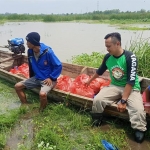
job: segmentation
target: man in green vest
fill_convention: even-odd
[[[104,87],[95,97],[93,101],[92,111],[91,113],[92,119],[98,123],[100,123],[102,120],[104,108],[108,105],[110,105],[115,102],[114,101],[118,100],[118,108],[117,106],[118,111],[123,112],[127,109],[129,114],[131,125],[131,126],[135,131],[134,137],[136,142],[141,143],[144,139],[145,131],[147,130],[146,127],[146,113],[144,109],[142,98],[140,92],[140,87],[139,80],[137,74],[137,61],[136,57],[132,52],[122,49],[121,44],[121,36],[120,34],[115,32],[116,33],[111,33],[106,35],[104,39],[105,39],[105,45],[107,49],[108,53],[106,54],[102,63],[96,72],[92,77],[86,84],[89,85],[91,81],[103,74],[108,68],[110,75],[111,79],[111,83],[110,86]]]

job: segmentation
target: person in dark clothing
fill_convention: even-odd
[[[29,72],[30,78],[24,81],[19,82],[15,84],[15,89],[17,94],[20,99],[21,103],[25,104],[28,103],[26,97],[25,93],[23,91],[24,88],[30,89],[38,87],[41,87],[39,94],[40,98],[40,111],[43,111],[44,107],[45,109],[48,102],[47,101],[47,94],[56,84],[57,79],[61,73],[62,69],[62,64],[53,51],[52,48],[42,43],[40,43],[40,35],[36,32],[30,32],[26,37],[28,49],[28,54]]]
[[[144,110],[144,108],[141,94],[140,93],[140,87],[139,80],[137,74],[137,60],[135,54],[134,54],[130,51],[129,51],[122,49],[121,44],[121,35],[118,33],[110,33],[105,36],[105,45],[107,49],[108,53],[105,56],[102,63],[96,72],[93,76],[85,85],[89,85],[91,81],[101,75],[108,69],[110,74],[111,82],[110,86],[109,86],[102,88],[100,92],[94,97],[91,115],[92,115],[92,118],[98,121],[97,124],[101,123],[103,116],[103,112],[105,108],[107,105],[111,105],[114,101],[119,100],[117,104],[119,104],[117,108],[119,112],[124,112],[127,108],[129,115],[132,128],[135,130],[135,140],[140,143],[144,140],[144,135],[146,130],[146,113]]]

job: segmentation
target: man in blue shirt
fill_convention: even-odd
[[[39,94],[40,98],[40,111],[44,111],[43,110],[46,106],[48,102],[47,101],[47,94],[56,84],[57,79],[61,73],[62,69],[62,65],[60,61],[54,53],[52,49],[48,46],[42,43],[40,43],[40,35],[36,32],[30,32],[26,37],[28,49],[28,56],[29,68],[29,72],[30,78],[24,81],[23,81],[16,83],[15,88],[16,91],[21,102],[24,104],[28,103],[26,97],[25,93],[23,91],[24,88],[30,89],[38,87],[41,87]]]

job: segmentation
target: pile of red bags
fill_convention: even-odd
[[[62,90],[68,92],[70,91],[70,89],[72,82],[71,78],[68,76],[64,76],[66,75],[59,77],[57,81],[57,86],[56,84],[57,89],[61,89]]]
[[[103,86],[108,86],[110,84],[110,80],[106,80],[101,78],[97,78],[91,82],[89,86],[86,86],[85,84],[90,78],[91,77],[85,74],[81,74],[83,75],[80,75],[74,79],[72,79],[68,76],[65,76],[65,75],[58,78],[56,87],[55,88],[68,92],[70,92],[74,94],[76,94],[87,97],[92,98],[98,93]]]
[[[29,67],[27,63],[26,63],[22,64],[22,65],[18,67],[19,66],[16,66],[8,72],[11,72],[9,73],[21,75],[26,78],[29,78]]]

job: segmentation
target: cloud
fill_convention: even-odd
[[[10,12],[11,13],[24,13],[37,14],[44,13],[49,14],[53,13],[55,14],[60,13],[58,14],[65,13],[80,13],[91,12],[97,10],[103,11],[109,9],[119,9],[122,11],[128,11],[126,10],[132,11],[136,11],[142,9],[149,10],[150,2],[150,0],[136,0],[136,4],[134,0],[123,0],[125,1],[117,0],[0,0],[0,7],[1,5],[0,13]]]

